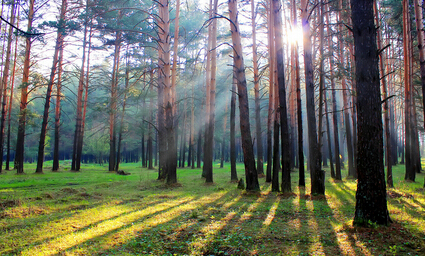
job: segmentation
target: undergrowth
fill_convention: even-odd
[[[13,170],[0,175],[0,255],[236,255],[425,255],[425,199],[423,186],[424,174],[419,174],[416,183],[404,182],[404,166],[394,166],[395,188],[388,190],[388,209],[393,223],[387,227],[372,225],[368,228],[352,227],[352,220],[354,215],[356,180],[348,178],[339,183],[326,176],[326,196],[311,196],[309,178],[306,188],[298,188],[298,171],[292,172],[292,193],[283,194],[270,192],[271,188],[264,178],[260,178],[261,193],[247,193],[238,189],[236,183],[230,183],[230,166],[220,169],[217,164],[214,170],[214,184],[206,185],[201,177],[201,169],[178,169],[179,186],[167,186],[161,181],[157,181],[157,171],[141,168],[140,164],[122,164],[122,169],[131,174],[126,176],[107,172],[107,166],[83,165],[81,172],[70,172],[67,163],[62,163],[62,168],[57,174],[46,168],[43,175],[34,175],[35,165],[25,165],[26,174],[17,176]],[[243,177],[243,165],[238,166],[238,177]]]

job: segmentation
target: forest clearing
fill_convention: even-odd
[[[215,184],[206,184],[199,169],[178,169],[179,184],[169,187],[163,182],[156,180],[158,170],[149,170],[138,164],[122,164],[122,170],[132,174],[125,176],[108,171],[106,166],[83,164],[81,172],[71,172],[69,163],[61,163],[62,169],[56,173],[47,170],[43,175],[31,173],[17,176],[14,172],[6,172],[0,181],[0,255],[251,255],[425,255],[425,195],[421,183],[404,182],[402,165],[394,167],[394,188],[388,190],[388,210],[393,223],[388,226],[352,227],[355,202],[356,179],[346,179],[336,181],[327,176],[326,183],[327,196],[311,196],[308,177],[306,189],[301,189],[294,183],[294,193],[276,193],[270,191],[271,185],[260,178],[261,192],[247,192],[237,188],[237,183],[230,183],[230,168],[228,164],[221,168],[215,168]],[[237,164],[238,176],[243,178],[243,164]],[[36,168],[33,164],[24,166],[29,170]],[[420,173],[418,179],[423,180],[424,174]]]

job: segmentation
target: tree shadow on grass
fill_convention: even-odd
[[[247,195],[236,190],[236,192],[230,193],[216,201],[211,202],[181,214],[174,219],[156,226],[145,232],[138,232],[136,237],[120,247],[115,247],[107,251],[112,253],[123,249],[134,254],[157,254],[220,255],[244,255],[248,254],[253,245],[254,233],[256,228],[250,229],[251,232],[246,232],[244,225],[253,226],[257,225],[261,226],[263,218],[259,218],[255,210],[266,197],[264,194],[251,194]]]
[[[313,216],[315,221],[318,228],[315,233],[318,236],[325,255],[341,255],[344,253],[341,249],[343,246],[339,241],[332,222],[338,222],[333,215],[334,214],[328,203],[327,199],[324,195],[323,197],[313,198],[312,196],[313,208]],[[347,249],[343,251],[348,251]]]
[[[145,219],[169,210],[174,207],[178,207],[178,201],[173,205],[169,205],[162,203],[154,204],[143,209],[133,209],[129,211],[125,210],[117,215],[112,212],[112,216],[93,222],[85,223],[87,224],[79,227],[77,222],[76,224],[70,223],[74,225],[72,229],[64,233],[57,236],[48,238],[41,241],[27,245],[25,249],[21,248],[20,250],[30,251],[36,254],[38,253],[42,254],[46,248],[51,251],[55,251],[57,253],[69,250],[70,248],[74,248],[86,243],[88,243],[92,240],[106,234],[115,232],[126,227],[133,225],[132,220],[135,220],[140,217]],[[164,204],[161,210],[155,210],[156,206]],[[151,212],[144,213],[142,212],[147,209],[152,209]],[[114,211],[113,206],[110,210]],[[84,215],[84,212],[80,213]]]
[[[168,232],[173,228],[173,224],[177,223],[180,225],[183,220],[182,216],[187,216],[193,209],[197,209],[199,205],[207,205],[208,199],[204,199],[207,197],[198,197],[195,199],[187,201],[151,215],[138,219],[102,234],[87,240],[66,250],[68,252],[83,249],[85,253],[94,254],[105,253],[117,251],[126,250],[136,254],[145,253],[150,253],[157,254],[158,250],[165,250],[164,243],[157,243],[163,240],[165,236],[168,236]],[[212,204],[217,200],[225,196],[227,193],[221,193],[215,199],[210,199]],[[94,243],[99,245],[93,246]],[[99,253],[99,248],[101,248]]]

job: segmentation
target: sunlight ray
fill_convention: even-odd
[[[180,205],[194,198],[186,198],[184,199],[165,202],[158,205],[153,206],[113,218],[107,219],[85,230],[79,231],[62,236],[37,246],[28,248],[22,252],[22,255],[44,255],[55,254],[59,252],[82,243],[90,239],[106,234],[106,233],[126,225],[131,225],[135,221],[146,216]]]
[[[217,192],[192,201],[188,200],[173,201],[173,205],[175,207],[167,211],[148,218],[140,222],[137,222],[137,218],[140,218],[149,214],[143,213],[134,220],[130,221],[126,218],[122,219],[120,223],[115,223],[115,226],[101,233],[98,232],[94,235],[90,237],[86,237],[85,241],[80,241],[80,243],[84,242],[90,239],[94,239],[98,236],[104,235],[111,231],[124,228],[102,239],[108,240],[107,244],[102,241],[102,247],[105,251],[110,248],[124,243],[133,238],[136,233],[140,233],[156,226],[170,221],[183,213],[213,202],[223,197],[226,193],[224,192]]]

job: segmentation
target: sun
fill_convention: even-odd
[[[302,43],[303,41],[303,35],[302,28],[300,27],[294,27],[296,28],[288,29],[286,31],[286,39],[288,43],[293,44],[298,43],[298,45]]]

